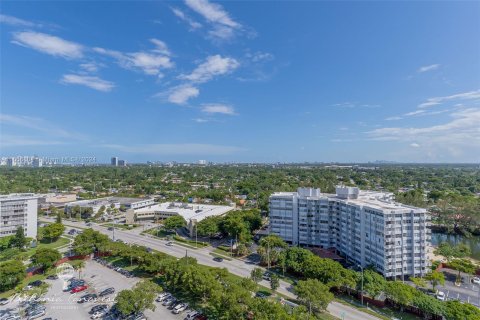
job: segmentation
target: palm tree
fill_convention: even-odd
[[[81,260],[83,261],[81,261],[74,267],[77,271],[78,269],[79,277],[80,279],[81,277],[81,272],[84,267],[85,269],[85,261]]]

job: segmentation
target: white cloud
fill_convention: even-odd
[[[180,19],[185,22],[190,26],[192,30],[198,29],[202,27],[202,24],[194,20],[184,13],[184,12],[177,8],[171,8],[172,12]]]
[[[98,70],[100,65],[96,63],[92,62],[88,62],[86,63],[80,64],[80,68],[81,68],[86,71],[91,73],[99,71]]]
[[[0,143],[3,148],[11,147],[30,146],[58,145],[64,144],[64,142],[53,140],[43,139],[39,139],[35,137],[29,137],[12,135],[2,134],[0,137]]]
[[[419,148],[421,146],[417,143],[411,143],[410,146],[415,148]]]
[[[53,137],[57,138],[59,137],[64,138],[68,138],[78,140],[84,140],[86,137],[82,134],[68,131],[54,124],[43,119],[34,117],[18,115],[4,114],[0,114],[0,122],[2,129],[10,126],[21,127],[24,132],[26,127],[26,129],[31,129],[36,131],[45,133]]]
[[[113,58],[114,58],[121,67],[131,70],[140,70],[149,75],[160,75],[162,70],[172,68],[174,65],[170,58],[171,53],[167,46],[163,41],[156,39],[149,39],[156,47],[148,52],[142,51],[130,53],[124,53],[117,51],[97,47],[92,49],[96,52]]]
[[[246,57],[249,58],[252,62],[256,62],[269,61],[274,59],[274,57],[271,53],[258,51],[252,54],[247,52]]]
[[[50,55],[62,57],[66,59],[77,59],[83,57],[83,46],[74,42],[68,41],[55,36],[36,32],[27,31],[25,32],[19,32],[13,33],[13,43],[39,51]]]
[[[112,82],[101,79],[95,76],[87,76],[72,74],[65,74],[59,82],[66,84],[74,84],[86,86],[93,89],[104,92],[108,92],[112,90],[115,86]]]
[[[380,128],[367,132],[367,134],[371,140],[382,141],[390,141],[407,142],[411,144],[417,144],[421,147],[416,155],[419,160],[422,155],[428,155],[430,160],[439,158],[446,159],[468,159],[471,161],[480,156],[480,108],[470,108],[457,111],[450,114],[452,120],[446,123],[423,127],[388,127]]]
[[[391,121],[400,120],[403,118],[399,116],[390,116],[392,117],[388,117],[384,120]]]
[[[212,120],[201,118],[196,118],[192,119],[192,120],[198,123],[204,123],[209,122]]]
[[[218,113],[228,115],[236,115],[234,108],[232,106],[221,104],[204,104],[202,107],[202,112],[208,113],[211,114]]]
[[[8,15],[0,14],[0,23],[6,24],[14,26],[27,27],[41,27],[41,25],[28,21]]]
[[[423,66],[418,69],[417,71],[418,73],[422,73],[435,70],[439,68],[440,66],[440,64],[433,64],[431,65]]]
[[[219,55],[215,55],[207,57],[206,61],[198,66],[191,74],[185,75],[180,76],[181,79],[189,80],[195,82],[205,82],[211,79],[216,76],[221,75],[227,74],[235,70],[240,65],[238,61],[233,58],[227,57],[223,57]]]
[[[185,0],[186,5],[204,17],[208,22],[216,23],[233,28],[238,28],[242,26],[239,23],[235,22],[223,8],[220,4],[211,3],[206,0]]]
[[[230,39],[234,37],[237,31],[240,31],[243,27],[241,24],[235,21],[230,17],[229,13],[225,11],[221,5],[214,3],[212,3],[207,0],[185,0],[186,5],[191,9],[199,14],[211,25],[212,29],[207,33],[211,38],[221,40],[226,40]],[[176,13],[177,17],[179,15]]]
[[[127,146],[126,145],[110,144],[100,145],[100,147],[113,149],[121,152],[160,155],[176,155],[174,156],[183,155],[226,155],[235,154],[246,150],[240,147],[207,144],[189,143],[183,143],[181,144],[151,144]]]
[[[168,47],[165,42],[162,41],[154,38],[150,39],[150,41],[157,47],[151,51],[157,52],[164,55],[169,56],[171,55],[171,53]]]
[[[410,112],[409,112],[403,115],[406,116],[412,116],[420,114],[425,113],[425,110],[418,110]]]
[[[452,95],[448,96],[439,97],[435,97],[427,99],[427,101],[417,106],[420,108],[425,108],[430,107],[444,103],[459,100],[476,100],[480,99],[480,90],[476,90],[474,91],[466,92]]]
[[[176,87],[175,87],[169,92],[167,100],[172,103],[179,104],[184,104],[188,102],[188,100],[197,97],[199,94],[199,89],[193,86],[189,85],[184,85]]]

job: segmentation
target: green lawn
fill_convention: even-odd
[[[197,248],[201,248],[209,246],[209,244],[204,242],[191,240],[186,239],[179,236],[174,236],[173,238],[178,244],[183,243],[187,244],[192,247]]]
[[[161,228],[156,227],[156,228],[149,229],[145,231],[142,232],[142,234],[149,234],[159,238],[166,238],[169,236],[173,236],[175,233],[167,231]]]
[[[40,241],[37,243],[37,247],[28,249],[26,252],[27,253],[29,257],[33,255],[37,249],[42,248],[58,249],[59,248],[67,245],[71,242],[68,238],[60,237],[55,241],[51,242],[48,240],[44,240]]]
[[[211,252],[224,256],[232,257],[231,252],[229,251],[224,250],[218,247],[216,248]]]
[[[402,320],[418,320],[423,318],[421,318],[409,313],[396,311],[386,307],[384,308],[378,308],[369,304],[368,308],[364,306],[357,300],[347,296],[336,296],[335,301],[349,306],[382,319],[389,320],[395,318]]]

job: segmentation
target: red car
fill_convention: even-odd
[[[87,289],[89,287],[85,285],[81,285],[81,286],[76,287],[71,290],[70,293],[75,293],[83,291]]]

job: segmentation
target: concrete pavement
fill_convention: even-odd
[[[199,264],[215,267],[225,267],[233,274],[243,277],[250,277],[251,271],[258,266],[249,264],[237,259],[233,259],[229,261],[225,259],[221,263],[214,261],[207,248],[197,249],[189,249],[179,245],[168,246],[165,244],[169,241],[162,240],[145,235],[141,235],[135,229],[127,231],[115,229],[115,240],[120,239],[127,243],[136,243],[168,254],[178,258],[184,257],[187,254],[197,260]],[[327,309],[331,315],[344,320],[378,320],[378,318],[354,308],[342,304],[337,302],[331,302]],[[276,291],[295,300],[296,296],[293,292],[293,287],[288,283],[284,281],[280,281],[280,286]],[[108,231],[108,228],[93,224],[91,228],[107,235],[111,238],[113,237],[113,231]],[[67,221],[62,222],[67,226],[87,228],[83,223]],[[269,287],[269,282],[262,280],[260,284]]]

